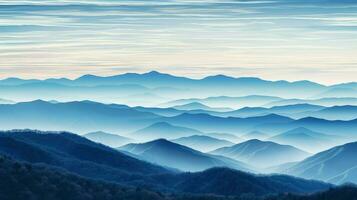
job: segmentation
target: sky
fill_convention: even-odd
[[[357,81],[357,0],[187,0],[0,0],[0,78],[12,77],[35,78],[64,77],[75,78],[84,74],[111,75],[129,72],[146,72],[152,70],[195,78],[216,74],[224,74],[237,77],[246,76],[253,76],[271,80],[309,80],[326,84]]]

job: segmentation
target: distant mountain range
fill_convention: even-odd
[[[329,97],[332,95],[321,95],[333,89],[337,89],[341,92],[335,97],[357,97],[355,96],[350,96],[355,89],[354,83],[326,86],[308,81],[286,82],[288,81],[269,81],[251,77],[245,77],[237,78],[221,75],[211,76],[200,79],[192,79],[184,77],[179,77],[154,71],[142,74],[129,73],[105,77],[90,75],[85,75],[76,79],[72,80],[64,78],[58,79],[36,80],[26,80],[15,78],[11,78],[0,80],[0,91],[4,98],[11,99],[17,101],[29,101],[35,99],[58,99],[62,101],[70,101],[88,99],[93,101],[112,102],[130,104],[129,100],[136,101],[136,104],[144,105],[145,101],[138,98],[140,95],[145,94],[151,96],[159,96],[163,98],[176,99],[185,97],[190,98],[204,98],[217,95],[224,96],[247,96],[252,95],[275,96],[283,98],[308,98],[314,96]],[[154,102],[146,103],[146,105],[153,105],[155,102],[159,104],[161,100],[153,98]],[[209,104],[205,104],[209,106],[218,107]],[[255,102],[254,98],[249,101]],[[231,107],[227,103],[226,107]],[[124,97],[128,97],[126,101]],[[243,106],[244,102],[240,102]],[[111,97],[104,97],[109,95]]]
[[[302,117],[300,116],[306,117],[308,116],[317,118],[321,118],[331,120],[352,120],[357,119],[357,106],[347,105],[343,106],[338,106],[328,107],[320,110],[308,112],[306,113],[300,113],[298,116]]]
[[[257,131],[253,131],[251,132],[250,132],[242,136],[245,139],[250,140],[254,139],[263,140],[267,139],[269,136],[270,135]]]
[[[194,129],[177,126],[172,125],[166,122],[159,122],[151,125],[142,129],[138,130],[133,133],[129,134],[138,140],[152,140],[160,138],[170,139],[174,139],[182,137],[195,135],[198,134],[203,134],[203,133],[199,131]]]
[[[354,131],[357,127],[357,119],[347,121],[339,120],[328,120],[311,117],[302,118],[297,120],[293,120],[289,122],[275,123],[263,124],[255,126],[255,130],[272,134],[273,135],[279,134],[296,128],[303,127],[318,132],[323,133],[327,135],[333,135],[338,136],[342,138],[346,138],[350,140],[354,140],[357,136]]]
[[[195,103],[200,103],[208,106],[215,107],[220,107],[225,106],[230,108],[234,108],[234,109],[246,107],[261,106],[270,103],[283,100],[282,98],[278,97],[271,96],[255,95],[252,95],[248,96],[239,96],[241,97],[223,96],[211,97],[200,99],[196,98],[186,99],[182,99],[176,100],[159,105],[161,106],[170,107],[174,107],[179,105]],[[207,110],[205,109],[200,109],[203,110]]]
[[[176,168],[183,171],[190,171],[192,172],[205,170],[214,167],[228,167],[245,171],[253,171],[251,167],[243,163],[230,159],[211,155],[200,152],[179,144],[174,143],[164,139],[161,139],[139,144],[128,144],[117,149],[128,152],[136,155],[143,160],[159,165],[168,167],[172,168]]]
[[[209,114],[214,116],[225,117],[238,117],[242,118],[251,117],[261,116],[271,114],[275,114],[290,117],[295,119],[307,117],[313,117],[331,120],[352,120],[357,118],[357,105],[356,103],[357,99],[352,98],[351,100],[339,102],[337,102],[343,99],[340,99],[336,102],[332,102],[328,104],[316,102],[312,102],[318,105],[303,103],[305,100],[300,101],[296,100],[292,101],[286,105],[282,105],[270,107],[270,105],[267,107],[259,107],[260,105],[257,107],[247,107],[241,108],[237,110],[231,111],[214,111],[214,109],[205,109],[187,110],[187,113],[196,114]],[[171,116],[176,115],[182,113],[182,112],[171,110]],[[325,101],[327,99],[320,99],[321,101]],[[280,104],[279,102],[275,102],[275,104]],[[335,104],[340,106],[334,106]]]
[[[265,125],[263,124],[286,123],[293,122],[294,120],[290,118],[278,115],[272,114],[264,116],[252,117],[244,118],[224,117],[220,117],[214,116],[207,114],[194,114],[186,113],[172,117],[161,118],[160,121],[165,121],[173,125],[182,126],[198,130],[209,133],[214,132],[218,133],[220,132],[234,134],[240,136],[236,133],[241,133],[249,132],[255,130],[255,127]]]
[[[273,141],[278,143],[291,145],[306,150],[310,152],[318,152],[326,149],[332,146],[336,143],[337,143],[339,139],[342,140],[338,136],[334,136],[328,135],[321,133],[312,131],[306,128],[299,127],[294,129],[275,136],[268,139],[268,140]]]
[[[0,125],[3,130],[19,129],[58,130],[66,130],[76,132],[83,134],[97,130],[110,133],[113,132],[135,139],[150,140],[161,138],[174,139],[195,135],[203,135],[213,133],[217,133],[234,135],[240,137],[252,131],[257,131],[265,133],[272,136],[283,133],[296,128],[302,127],[329,135],[336,135],[344,139],[350,139],[357,138],[355,131],[357,127],[356,120],[343,121],[339,120],[327,120],[310,117],[299,119],[295,119],[275,114],[271,114],[260,116],[243,118],[233,117],[220,117],[207,114],[199,114],[185,113],[174,116],[166,117],[158,114],[158,112],[152,113],[148,111],[151,109],[141,109],[129,107],[125,105],[111,104],[104,104],[88,101],[59,103],[58,101],[54,103],[38,100],[36,101],[12,104],[0,104],[0,119],[3,123]],[[137,134],[138,138],[133,137]]]
[[[222,117],[233,117],[242,118],[262,116],[272,114],[280,115],[292,118],[297,119],[308,117],[312,117],[330,120],[352,120],[357,118],[357,106],[349,105],[327,107],[323,106],[308,104],[291,104],[293,105],[275,106],[270,108],[260,107],[245,107],[237,110],[231,111],[224,111],[224,107],[220,110],[215,112],[215,108],[208,107],[208,108],[201,107],[201,109],[192,107],[191,106],[192,110],[184,110],[174,109],[178,107],[168,108],[134,108],[143,111],[151,112],[156,114],[165,116],[170,117],[185,113],[196,114],[208,114],[213,116]]]
[[[218,148],[224,147],[227,146],[232,146],[233,144],[232,142],[225,140],[219,139],[212,137],[204,135],[194,135],[192,136],[184,137],[173,140],[172,141],[172,142],[183,145],[202,152],[206,152],[214,150]]]
[[[353,142],[332,148],[312,156],[294,165],[286,170],[286,173],[297,176],[302,177],[326,181],[337,184],[348,183],[348,182],[357,183],[357,158],[355,155],[357,151],[357,142]]]
[[[117,132],[122,134],[136,130],[140,125],[143,127],[148,126],[151,122],[145,122],[145,120],[162,117],[151,113],[138,111],[123,105],[111,104],[103,104],[89,101],[58,103],[51,103],[39,100],[36,101],[21,103],[6,105],[4,104],[0,105],[0,113],[1,127],[3,130],[20,129],[27,129],[25,128],[44,130],[66,130],[84,134],[96,130],[101,130],[105,132]]]
[[[187,111],[196,110],[203,110],[210,111],[225,112],[233,110],[229,108],[228,108],[210,107],[205,105],[201,103],[195,102],[190,103],[181,105],[177,105],[172,108],[174,108],[178,110],[183,110]]]
[[[227,147],[220,148],[211,152],[212,154],[225,156],[234,159],[241,161],[253,166],[258,166],[261,168],[265,168],[289,162],[299,161],[309,156],[308,153],[294,147],[293,146],[283,145],[267,141],[262,141],[254,139],[242,143]]]
[[[297,104],[308,104],[324,106],[328,107],[335,106],[352,105],[357,106],[357,98],[353,97],[345,97],[341,98],[337,97],[332,97],[331,98],[327,98],[307,99],[288,99],[272,102],[264,105],[263,107],[267,107],[282,106]]]
[[[301,118],[305,116],[304,113],[316,111],[320,111],[326,107],[316,105],[306,104],[291,104],[293,105],[277,106],[269,108],[259,107],[247,107],[239,109],[234,111],[221,113],[211,113],[211,114],[224,117],[248,117],[261,116],[265,115],[272,114],[282,115],[294,118],[298,117],[297,116]]]
[[[107,133],[100,131],[96,131],[98,132],[93,132],[83,135],[83,137],[84,137],[95,142],[97,142],[114,148],[122,146],[129,143],[133,142],[133,140],[129,138],[114,134]]]

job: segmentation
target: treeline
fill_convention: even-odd
[[[292,194],[276,196],[277,197],[268,198],[265,200],[357,200],[357,187],[354,185],[345,185],[343,186],[329,189],[329,190],[324,192],[320,192],[310,195],[306,196],[298,195],[292,195]]]
[[[16,161],[9,157],[0,155],[0,199],[3,200],[91,200],[357,200],[357,188],[352,185],[347,185],[342,187],[332,188],[327,191],[313,194],[313,195],[306,196],[287,194],[277,196],[263,197],[257,197],[253,194],[243,194],[239,196],[196,195],[180,193],[175,193],[171,194],[151,191],[138,187],[121,186],[120,184],[85,178],[65,172],[64,170],[44,165],[36,165],[24,162]]]
[[[0,199],[3,200],[98,200],[112,200],[116,199],[131,200],[135,200],[139,199],[146,200],[159,200],[164,198],[161,194],[137,188],[123,187],[116,184],[93,180],[62,172],[43,166],[35,166],[31,164],[17,162],[7,157],[0,156]]]

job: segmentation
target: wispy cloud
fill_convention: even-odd
[[[196,77],[203,74],[222,73],[231,73],[239,75],[257,75],[275,79],[293,79],[296,73],[304,74],[305,78],[327,83],[336,81],[331,70],[324,70],[333,67],[336,74],[346,74],[346,81],[352,81],[350,74],[357,75],[357,66],[346,71],[341,68],[346,63],[357,63],[357,16],[355,12],[357,3],[344,4],[336,0],[329,3],[320,4],[316,1],[295,1],[289,2],[280,0],[272,1],[200,0],[155,0],[151,1],[137,0],[124,1],[102,0],[59,0],[55,1],[37,0],[5,0],[0,2],[0,68],[2,77],[11,76],[41,77],[50,76],[66,76],[73,77],[88,73],[97,73],[101,74],[116,73],[112,68],[137,71],[147,71],[153,69],[161,69],[171,73],[194,73]],[[310,70],[319,74],[306,73]],[[191,72],[190,67],[197,69]],[[186,66],[179,68],[174,66]]]

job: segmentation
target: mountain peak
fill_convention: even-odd
[[[98,76],[90,74],[86,74],[82,76],[81,75],[78,79],[77,77],[77,80],[89,79],[98,78]]]
[[[26,103],[35,104],[41,105],[46,104],[52,104],[49,102],[45,101],[41,99],[36,99],[38,100],[34,100],[29,102],[23,102],[18,104]]]
[[[158,122],[153,124],[149,127],[162,127],[160,128],[165,127],[174,127],[174,126],[166,122]]]
[[[208,76],[200,80],[213,81],[232,81],[236,80],[236,78],[220,74],[218,75]]]
[[[289,145],[283,145],[269,141],[262,141],[258,139],[253,139],[228,147],[219,148],[211,152],[212,154],[225,156],[231,158],[245,162],[253,166],[268,167],[285,163],[299,161],[305,158],[309,155],[308,153]]]
[[[159,145],[164,144],[174,144],[174,143],[167,140],[163,138],[159,138],[161,139],[158,139],[148,142],[148,144],[161,144]]]
[[[154,71],[151,71],[143,74],[150,75],[162,75],[164,74],[157,71],[153,70]]]

